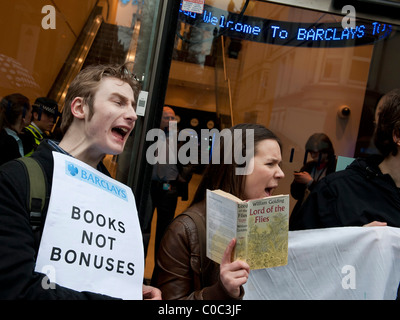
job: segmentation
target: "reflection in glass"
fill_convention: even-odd
[[[375,21],[357,20],[355,30],[344,30],[341,26],[342,16],[258,1],[206,1],[203,15],[181,11],[176,33],[175,45],[166,99],[166,104],[187,108],[217,112],[219,129],[243,122],[257,122],[266,125],[283,140],[283,168],[287,175],[277,192],[288,193],[293,171],[301,167],[305,153],[304,146],[308,137],[315,132],[324,132],[331,138],[337,155],[354,157],[363,109],[372,107],[373,99],[366,101],[366,97],[374,93],[383,92],[390,81],[381,76],[381,82],[372,87],[370,72],[375,69],[372,64],[379,48],[398,42],[398,27]],[[338,107],[348,105],[351,111],[348,117],[338,117]],[[293,162],[289,161],[291,149],[294,149]],[[399,64],[391,60],[397,70]]]

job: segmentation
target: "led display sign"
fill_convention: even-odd
[[[213,37],[222,35],[234,38],[278,45],[312,47],[343,47],[370,44],[387,37],[392,33],[392,27],[393,26],[375,21],[357,20],[355,28],[343,28],[341,22],[329,23],[322,23],[318,22],[310,23],[304,23],[270,20],[257,17],[253,17],[230,12],[210,6],[206,5],[202,14],[179,10],[179,20],[199,28],[212,32]]]

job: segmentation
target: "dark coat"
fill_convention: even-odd
[[[311,192],[320,180],[321,179],[315,179],[309,186],[296,182],[295,180],[291,183],[290,190],[292,197],[297,200],[297,202],[292,212],[291,216],[296,216],[296,212],[298,212],[304,200],[307,188]],[[333,155],[329,160],[326,165],[325,177],[326,176],[334,172],[335,172],[336,166],[336,157]],[[308,172],[310,175],[317,166],[317,161],[308,161],[300,170],[300,172]]]
[[[186,212],[191,211],[200,216],[205,228],[198,228],[194,220],[184,213],[177,216],[169,226],[163,237],[158,253],[152,279],[152,285],[157,287],[162,291],[163,299],[170,300],[182,299],[187,300],[229,300],[233,299],[225,289],[219,277],[219,265],[204,256],[204,260],[203,271],[201,271],[201,255],[200,240],[205,249],[206,243],[206,234],[200,234],[199,230],[205,230],[206,218],[206,211],[205,202],[200,202],[189,208]],[[237,299],[242,299],[244,294],[243,286],[241,288],[241,294]]]
[[[318,228],[350,226],[360,226],[375,221],[387,222],[388,226],[396,227],[400,227],[400,194],[398,189],[390,175],[381,173],[378,165],[384,159],[380,156],[372,156],[366,159],[358,158],[344,170],[332,174],[324,178],[317,184],[295,216],[291,217],[290,226],[290,230],[296,230]]]
[[[1,165],[11,160],[21,157],[21,155],[19,151],[19,147],[17,141],[11,136],[10,136],[4,129],[0,131],[0,165]]]

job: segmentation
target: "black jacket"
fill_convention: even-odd
[[[317,184],[322,178],[311,181],[313,182],[308,186],[305,184],[299,183],[293,180],[290,187],[290,191],[293,198],[297,200],[297,202],[292,212],[291,216],[295,216],[297,211],[299,211],[304,199],[307,188],[311,192]],[[333,155],[327,163],[326,168],[325,176],[335,172],[336,166],[336,157]],[[300,170],[300,172],[308,172],[310,175],[317,166],[317,161],[308,161]]]
[[[350,165],[345,170],[334,173],[324,178],[317,184],[295,216],[291,217],[289,228],[293,230],[347,226],[360,226],[375,221],[387,222],[388,226],[400,227],[400,195],[399,191],[390,175],[382,173],[377,165],[384,159],[380,156],[372,156],[366,159],[357,159]]]
[[[55,289],[43,289],[42,282],[47,284],[44,274],[34,272],[36,258],[38,247],[29,220],[29,213],[27,207],[27,195],[29,187],[25,170],[19,162],[14,160],[0,166],[0,300],[9,299],[106,299],[111,297],[89,292],[79,292],[57,285]],[[37,151],[32,156],[40,162],[45,170],[49,188],[51,190],[54,163],[52,154],[53,148],[45,141],[40,144]],[[101,167],[108,173],[101,163]],[[45,209],[47,213],[47,204]]]
[[[16,140],[11,136],[7,134],[7,133],[4,129],[0,131],[0,166],[8,161],[21,157],[18,144]]]

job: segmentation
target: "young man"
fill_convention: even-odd
[[[133,129],[137,118],[135,110],[139,88],[137,83],[133,80],[125,67],[98,66],[91,66],[80,72],[70,85],[66,98],[61,128],[65,135],[59,144],[47,139],[41,143],[36,152],[32,156],[43,166],[50,191],[52,182],[54,162],[52,151],[62,152],[82,161],[103,173],[110,175],[101,161],[106,154],[118,154],[123,151],[127,138]],[[37,239],[30,222],[27,206],[28,182],[24,169],[18,161],[12,161],[0,168],[0,299],[111,299],[109,297],[91,292],[79,292],[58,285],[53,289],[46,289],[41,286],[45,275],[34,271],[39,244],[42,233],[41,227]],[[161,298],[161,292],[154,287],[143,286],[143,298],[156,299]],[[47,212],[48,202],[44,211]]]
[[[44,139],[49,138],[48,132],[50,132],[53,127],[58,114],[58,107],[57,102],[52,99],[44,97],[39,97],[41,98],[37,98],[32,106],[32,121],[29,126],[25,127],[21,136],[24,146],[25,156],[29,156],[36,150],[38,146]]]
[[[290,230],[350,226],[385,226],[400,227],[400,173],[400,89],[395,89],[383,96],[377,106],[377,117],[374,139],[375,145],[382,155],[373,155],[367,158],[358,158],[344,170],[331,174],[320,181],[310,194],[299,211],[296,219],[290,220]]]

